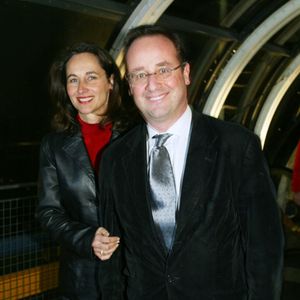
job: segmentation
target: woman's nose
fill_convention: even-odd
[[[86,82],[82,81],[80,81],[78,85],[78,93],[83,93],[88,90]]]

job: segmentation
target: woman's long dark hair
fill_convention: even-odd
[[[54,104],[54,115],[52,121],[52,127],[57,131],[68,131],[73,132],[77,130],[78,126],[76,119],[77,111],[73,106],[68,96],[66,89],[66,66],[71,57],[80,53],[90,53],[95,55],[98,59],[100,65],[106,73],[107,79],[113,78],[114,83],[111,91],[109,97],[107,109],[105,116],[101,120],[100,125],[103,125],[109,122],[117,123],[120,118],[121,100],[121,85],[120,72],[113,59],[107,51],[94,44],[84,43],[80,43],[66,49],[52,65],[50,71],[50,97]]]

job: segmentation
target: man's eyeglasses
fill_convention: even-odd
[[[163,66],[159,67],[155,72],[151,73],[150,73],[143,71],[134,72],[126,74],[126,78],[131,85],[143,85],[147,83],[148,79],[149,76],[154,75],[158,81],[163,81],[170,77],[174,71],[186,65],[186,62],[184,62],[179,65],[175,67]]]

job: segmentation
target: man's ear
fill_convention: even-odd
[[[183,71],[184,80],[186,85],[190,85],[190,65],[189,63],[185,63],[185,65]]]

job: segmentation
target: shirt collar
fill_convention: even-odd
[[[191,124],[192,114],[191,109],[188,105],[185,111],[181,116],[165,133],[169,133],[176,136],[185,136],[189,135],[189,132]],[[150,140],[151,140],[154,135],[161,134],[156,130],[148,124],[147,123],[148,136]]]

